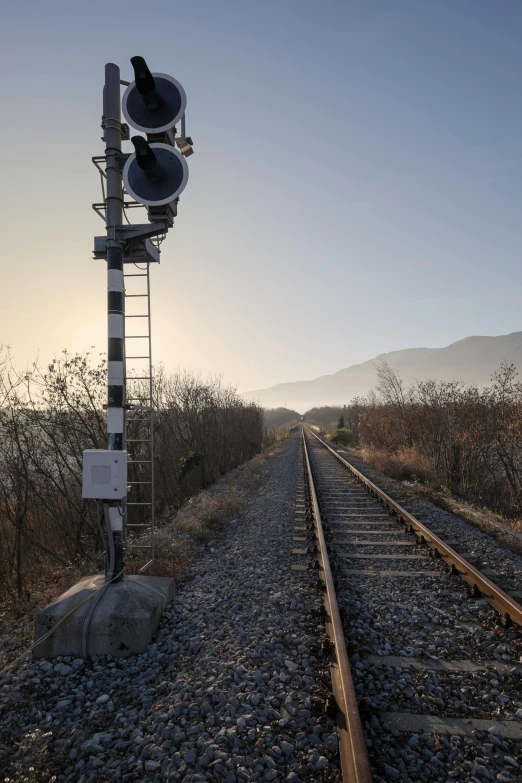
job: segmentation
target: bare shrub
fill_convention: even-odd
[[[363,446],[361,450],[361,457],[366,462],[392,478],[401,481],[417,481],[423,483],[430,483],[436,481],[436,474],[430,461],[413,447],[400,447],[396,453],[370,446]]]
[[[102,401],[104,394],[105,362],[92,363],[89,356],[83,357],[64,352],[44,371],[34,364],[29,371],[20,374],[14,367],[5,351],[0,369],[0,397],[4,400],[0,415],[0,571],[5,576],[4,587],[7,591],[15,589],[18,599],[22,598],[25,583],[29,589],[43,563],[49,559],[63,567],[77,564],[100,548],[94,505],[85,503],[81,496],[81,461],[84,448],[100,448],[104,440]]]
[[[178,512],[169,524],[157,530],[155,536],[155,563],[149,571],[151,575],[166,576],[181,578],[200,546],[221,534],[226,524],[246,503],[246,495],[239,487],[233,487],[223,492],[213,494],[202,492],[190,499]],[[136,572],[149,554],[147,547],[149,541],[146,535],[136,539],[129,566],[129,573]]]
[[[52,754],[51,749],[53,735],[52,731],[44,732],[38,727],[27,732],[22,738],[18,745],[18,750],[14,759],[10,765],[9,769],[5,770],[7,776],[2,778],[5,783],[40,783],[44,781],[51,781],[57,778],[52,774],[56,766],[57,756],[62,754]]]
[[[352,414],[357,416],[357,429],[361,446],[369,461],[393,477],[437,483],[469,501],[511,518],[522,516],[522,384],[518,381],[516,367],[504,364],[493,376],[489,386],[482,388],[457,382],[417,381],[406,389],[399,376],[389,365],[384,364],[379,368],[377,391],[364,400],[358,400]]]
[[[279,434],[279,428],[275,427],[265,427],[263,437],[263,448],[269,448],[277,442]]]
[[[174,529],[183,533],[189,532],[204,540],[212,537],[228,518],[239,510],[245,504],[245,494],[239,489],[235,487],[223,494],[213,496],[201,495],[194,498],[181,509],[174,522]]]
[[[203,380],[186,371],[168,375],[160,366],[155,377],[155,397],[156,483],[159,502],[165,504],[158,508],[159,513],[177,508],[197,491],[208,486],[220,476],[251,458],[260,451],[263,445],[263,420],[261,408],[251,403],[245,403],[233,389],[223,386],[218,379]]]
[[[22,373],[14,367],[7,350],[0,348],[0,597],[1,601],[27,601],[49,569],[49,564],[73,574],[98,569],[103,562],[103,550],[94,503],[83,500],[81,493],[82,452],[88,448],[105,448],[106,440],[106,359],[64,352],[44,370],[36,363]],[[261,450],[263,441],[263,415],[259,406],[244,402],[235,391],[214,378],[203,380],[187,371],[169,374],[160,366],[155,373],[154,393],[155,417],[155,509],[158,520],[166,519],[196,493],[233,468],[250,459]],[[138,441],[146,439],[145,426],[138,423],[128,450],[133,460],[144,458],[146,446]],[[146,490],[136,484],[133,500],[146,501]],[[140,381],[132,381],[132,397],[140,397]],[[218,524],[210,512],[206,525]],[[138,467],[134,480],[141,479]],[[142,387],[143,402],[148,396]]]

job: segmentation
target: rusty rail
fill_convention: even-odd
[[[306,431],[312,435],[344,466],[351,471],[354,476],[380,499],[393,514],[432,549],[456,572],[470,585],[481,594],[506,621],[522,627],[522,606],[437,536],[428,528],[342,457],[311,430],[303,426]]]
[[[322,568],[326,591],[325,607],[327,614],[326,628],[334,646],[334,653],[331,658],[332,685],[338,711],[337,720],[340,756],[344,783],[372,783],[372,778],[361,721],[359,715],[355,691],[346,648],[343,629],[328,555],[324,533],[304,431],[302,437],[307,476],[314,514],[319,553],[319,563]]]

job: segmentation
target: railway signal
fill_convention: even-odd
[[[95,257],[106,259],[108,288],[108,356],[107,451],[84,452],[83,475],[84,497],[95,498],[103,507],[108,542],[107,554],[106,583],[123,579],[128,505],[150,506],[151,559],[140,571],[145,571],[154,561],[153,391],[150,331],[149,263],[159,261],[159,245],[177,217],[177,200],[188,181],[188,166],[185,158],[192,153],[192,139],[185,135],[186,94],[182,86],[175,78],[163,73],[151,73],[143,57],[132,57],[135,80],[131,83],[121,81],[119,67],[113,63],[106,64],[102,126],[104,131],[105,155],[92,159],[101,174],[103,202],[92,206],[106,223],[106,235],[95,239]],[[149,459],[137,462],[150,465],[150,480],[128,482],[127,464],[137,464],[135,459],[127,459],[126,413],[130,410],[142,411],[141,423],[149,419],[149,435],[137,443],[150,443]],[[145,315],[125,315],[125,265],[138,262],[146,264],[133,277],[147,277],[147,293],[129,295],[146,297],[147,310]],[[148,359],[148,372],[139,379],[148,382],[148,404],[132,404],[138,398],[127,395],[127,361]],[[126,351],[126,339],[143,339],[140,335],[126,334],[126,318],[148,318],[148,350]],[[124,223],[124,212],[130,206],[146,206],[149,222],[137,224]],[[133,128],[147,134],[147,139],[137,135],[132,137],[133,152],[122,152],[122,141],[129,140],[128,128],[121,121],[121,112]],[[132,493],[137,485],[151,487],[151,502],[132,501]],[[177,137],[175,125],[180,121],[182,134]],[[121,84],[128,86],[121,100]],[[126,193],[137,203],[129,202]],[[145,525],[136,524],[142,531]],[[137,441],[129,438],[129,445]]]
[[[164,143],[155,143],[149,144],[142,136],[135,136],[130,139],[135,148],[135,153],[128,158],[123,171],[123,178],[127,192],[138,202],[147,206],[159,206],[167,204],[175,200],[185,188],[188,180],[188,165],[185,158],[176,148]]]
[[[172,77],[162,73],[151,73],[143,57],[132,57],[131,61],[135,74],[135,81],[130,84],[124,94],[122,104],[123,114],[131,126],[145,133],[158,133],[166,131],[174,127],[179,120],[184,116],[187,102],[185,91],[180,83]]]

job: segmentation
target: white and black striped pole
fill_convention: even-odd
[[[95,257],[107,258],[108,321],[107,449],[86,449],[83,454],[82,497],[102,501],[108,541],[106,582],[120,581],[123,577],[126,530],[127,464],[125,412],[126,408],[124,259],[127,245],[139,241],[147,254],[146,241],[151,237],[165,234],[172,227],[177,211],[177,200],[188,181],[188,167],[184,157],[192,153],[192,141],[189,137],[175,138],[175,123],[184,117],[186,106],[186,92],[177,80],[163,73],[151,73],[143,57],[133,57],[131,61],[135,72],[135,82],[128,84],[123,99],[123,112],[130,125],[147,134],[148,140],[140,136],[131,137],[136,152],[122,156],[122,138],[128,139],[127,128],[122,133],[119,66],[111,63],[106,64],[103,109],[106,189],[105,202],[106,237],[95,237]],[[149,223],[123,226],[124,191],[148,209]],[[149,254],[151,261],[158,260],[157,253]],[[93,204],[94,209],[100,214],[99,204]],[[99,158],[93,158],[97,168]]]
[[[106,201],[106,235],[108,290],[108,385],[107,420],[108,450],[125,450],[125,351],[124,347],[125,321],[123,262],[123,245],[117,234],[117,227],[121,226],[123,215],[123,189],[120,163],[122,132],[121,126],[120,69],[116,64],[108,63],[105,67],[104,113],[107,196]],[[121,500],[105,501],[104,510],[108,521],[109,549],[110,555],[107,560],[106,580],[120,581],[123,577],[124,561],[123,544],[124,540],[123,529],[125,517]]]

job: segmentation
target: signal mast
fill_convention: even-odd
[[[154,561],[154,450],[149,265],[159,262],[159,245],[173,225],[179,198],[188,181],[187,157],[193,153],[192,139],[185,134],[186,95],[182,86],[175,78],[163,73],[151,73],[143,57],[131,57],[135,78],[131,83],[120,80],[120,68],[113,63],[106,64],[102,124],[106,155],[92,158],[101,176],[103,201],[92,207],[106,221],[106,235],[94,238],[94,257],[106,259],[107,265],[108,342],[107,450],[86,450],[83,455],[83,497],[95,499],[102,506],[107,542],[106,583],[122,581],[124,572],[124,556],[127,539],[127,511],[132,506],[149,506],[150,522],[133,524],[134,528],[151,528],[151,558],[139,573],[146,571]],[[148,422],[149,432],[145,438],[127,438],[127,415],[129,411],[145,414],[138,422]],[[126,318],[148,318],[148,332],[145,336],[126,334]],[[127,208],[146,207],[149,223],[139,224],[123,223]],[[126,277],[147,277],[147,293],[126,295]],[[130,296],[147,298],[147,314],[126,314],[126,299]],[[135,359],[148,360],[148,376],[127,375],[127,363]],[[148,459],[130,460],[126,443],[148,444]],[[127,388],[130,380],[145,382],[149,399],[128,395]],[[128,481],[128,465],[149,465],[148,477],[145,481],[141,470],[139,481]],[[146,348],[128,353],[126,347],[130,340],[146,341]],[[134,153],[122,153],[122,141],[132,142]],[[142,272],[125,274],[128,264],[137,265]],[[150,488],[147,502],[132,499],[142,497],[146,487]],[[142,134],[130,136],[129,125]],[[176,125],[181,121],[181,135],[176,135]],[[121,110],[128,123],[121,123]],[[121,85],[127,86],[121,100]],[[127,194],[133,201],[124,200]]]

